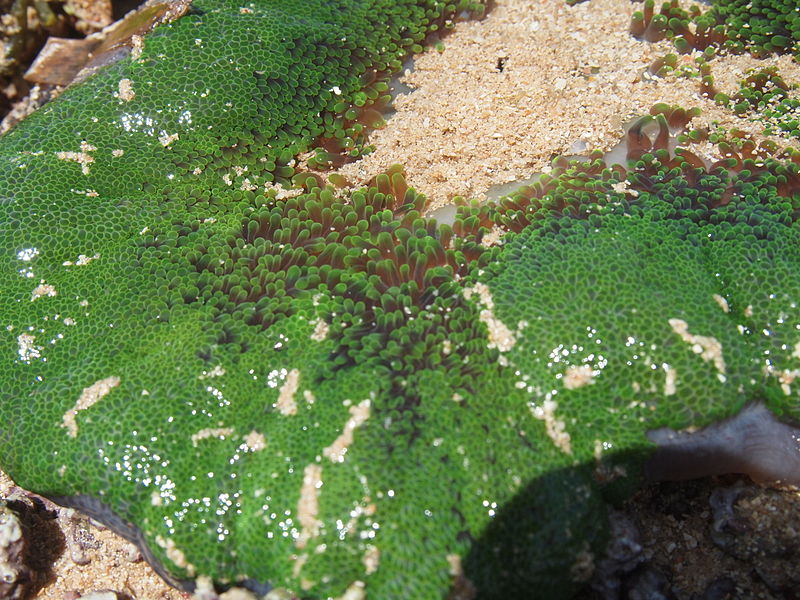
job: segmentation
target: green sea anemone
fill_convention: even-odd
[[[586,583],[607,539],[606,506],[642,484],[649,458],[683,450],[669,432],[754,414],[764,440],[798,422],[800,263],[800,169],[798,156],[688,128],[697,112],[660,104],[629,129],[625,164],[609,164],[597,153],[585,161],[556,160],[550,174],[491,205],[461,199],[452,227],[425,216],[427,203],[395,166],[357,190],[301,166],[321,167],[367,150],[363,126],[376,124],[368,112],[384,102],[383,77],[430,35],[481,4],[402,0],[237,3],[196,0],[187,15],[152,30],[128,57],[104,68],[26,120],[0,141],[0,353],[0,464],[19,485],[85,511],[135,542],[166,581],[189,591],[200,581],[312,598],[444,598],[450,594],[486,598],[570,597]],[[776,454],[725,464],[799,483],[800,473],[778,444]],[[716,143],[724,158],[711,162],[691,147],[698,141]],[[709,439],[741,427],[704,430]]]

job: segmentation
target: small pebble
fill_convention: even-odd
[[[211,579],[206,576],[201,576],[196,579],[196,586],[191,600],[218,600],[218,596],[213,586]]]
[[[97,550],[101,545],[89,529],[89,521],[78,513],[74,513],[67,522],[66,539],[69,551],[69,556],[73,563],[82,566],[91,563],[91,557],[87,550]]]
[[[687,548],[692,549],[696,548],[698,544],[697,539],[693,536],[684,532],[683,537]]]
[[[90,564],[91,560],[84,550],[78,547],[72,547],[70,550],[70,558],[73,563],[80,566],[84,566]]]
[[[139,549],[136,545],[132,543],[127,543],[124,548],[124,555],[126,560],[133,563],[137,563],[142,561],[143,559],[142,555]]]
[[[93,591],[80,597],[80,600],[118,600],[118,595],[115,591],[103,590],[101,591]]]

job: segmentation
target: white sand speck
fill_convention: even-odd
[[[566,427],[564,421],[557,418],[556,415],[557,403],[551,399],[547,399],[540,405],[532,405],[531,410],[535,418],[544,421],[547,435],[560,450],[567,454],[572,454],[571,441],[570,434],[566,431]]]
[[[229,427],[218,427],[216,428],[204,428],[191,435],[191,440],[194,447],[197,447],[199,441],[210,439],[216,439],[223,440],[227,437],[234,435],[234,429]]]
[[[318,536],[322,523],[318,520],[319,506],[319,493],[322,486],[322,465],[311,463],[304,468],[303,481],[300,492],[297,510],[298,520],[302,529],[295,543],[297,548],[302,549],[306,547],[308,541]]]
[[[370,417],[370,411],[371,401],[367,399],[349,408],[350,416],[343,428],[342,432],[330,446],[326,447],[323,451],[324,456],[334,462],[343,462],[348,448],[353,442],[353,437],[354,431],[364,423]]]
[[[299,385],[300,372],[297,368],[293,368],[288,374],[284,382],[279,391],[279,395],[275,407],[283,416],[291,416],[297,414],[297,404],[295,400],[295,395],[298,389]]]
[[[722,352],[722,345],[715,337],[692,334],[688,331],[688,326],[687,322],[681,319],[669,319],[669,323],[673,331],[680,336],[683,341],[691,346],[693,352],[700,355],[705,362],[711,361],[721,375],[725,375],[726,367]]]
[[[78,427],[76,419],[78,413],[91,407],[98,402],[120,384],[120,378],[116,376],[111,376],[96,382],[84,389],[73,407],[66,412],[62,417],[63,421],[62,426],[66,428],[69,436],[75,438],[78,432]]]

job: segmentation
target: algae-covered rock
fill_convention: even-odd
[[[605,540],[605,500],[618,498],[641,481],[641,465],[654,448],[648,430],[705,425],[735,414],[748,402],[762,402],[787,422],[799,419],[795,375],[800,366],[797,166],[788,160],[705,166],[641,144],[629,171],[595,163],[559,167],[550,178],[490,208],[464,203],[452,228],[422,217],[427,204],[394,168],[357,192],[318,184],[316,177],[296,174],[295,155],[319,147],[310,164],[332,163],[366,150],[365,126],[385,90],[384,76],[431,33],[474,5],[416,1],[239,3],[195,1],[187,15],[155,29],[127,57],[67,91],[0,141],[0,456],[0,464],[19,485],[80,508],[134,540],[169,581],[190,588],[194,579],[308,597],[441,598],[451,592],[485,598],[569,597],[588,577]]]

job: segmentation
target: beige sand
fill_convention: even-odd
[[[47,584],[33,597],[44,600],[64,600],[76,592],[83,594],[93,591],[112,590],[139,600],[178,600],[189,596],[167,586],[142,559],[134,546],[105,528],[96,526],[87,519],[68,509],[58,510],[58,522],[60,533],[34,531],[35,535],[27,537],[29,543],[43,544],[48,555],[53,546],[59,555],[48,571],[36,574]],[[0,498],[15,500],[25,495],[5,473],[0,472]]]
[[[561,0],[500,0],[486,20],[461,24],[444,41],[445,51],[430,50],[415,60],[415,69],[403,78],[415,93],[397,98],[396,112],[386,128],[372,135],[377,152],[341,170],[353,183],[363,183],[395,162],[405,165],[409,184],[430,197],[436,206],[457,195],[482,199],[491,186],[524,179],[546,168],[555,155],[584,154],[593,149],[608,150],[620,141],[626,124],[633,118],[647,114],[650,107],[659,102],[699,108],[704,112],[694,123],[700,125],[714,120],[757,133],[761,128],[735,116],[699,94],[699,80],[673,77],[663,79],[643,78],[643,72],[656,59],[674,50],[668,41],[652,44],[634,39],[628,32],[631,13],[642,5],[624,0],[594,0],[568,8]],[[719,91],[733,93],[746,68],[776,64],[787,81],[800,81],[800,66],[786,56],[759,61],[746,55],[714,59],[711,66]],[[495,68],[501,58],[505,64],[502,73]]]

